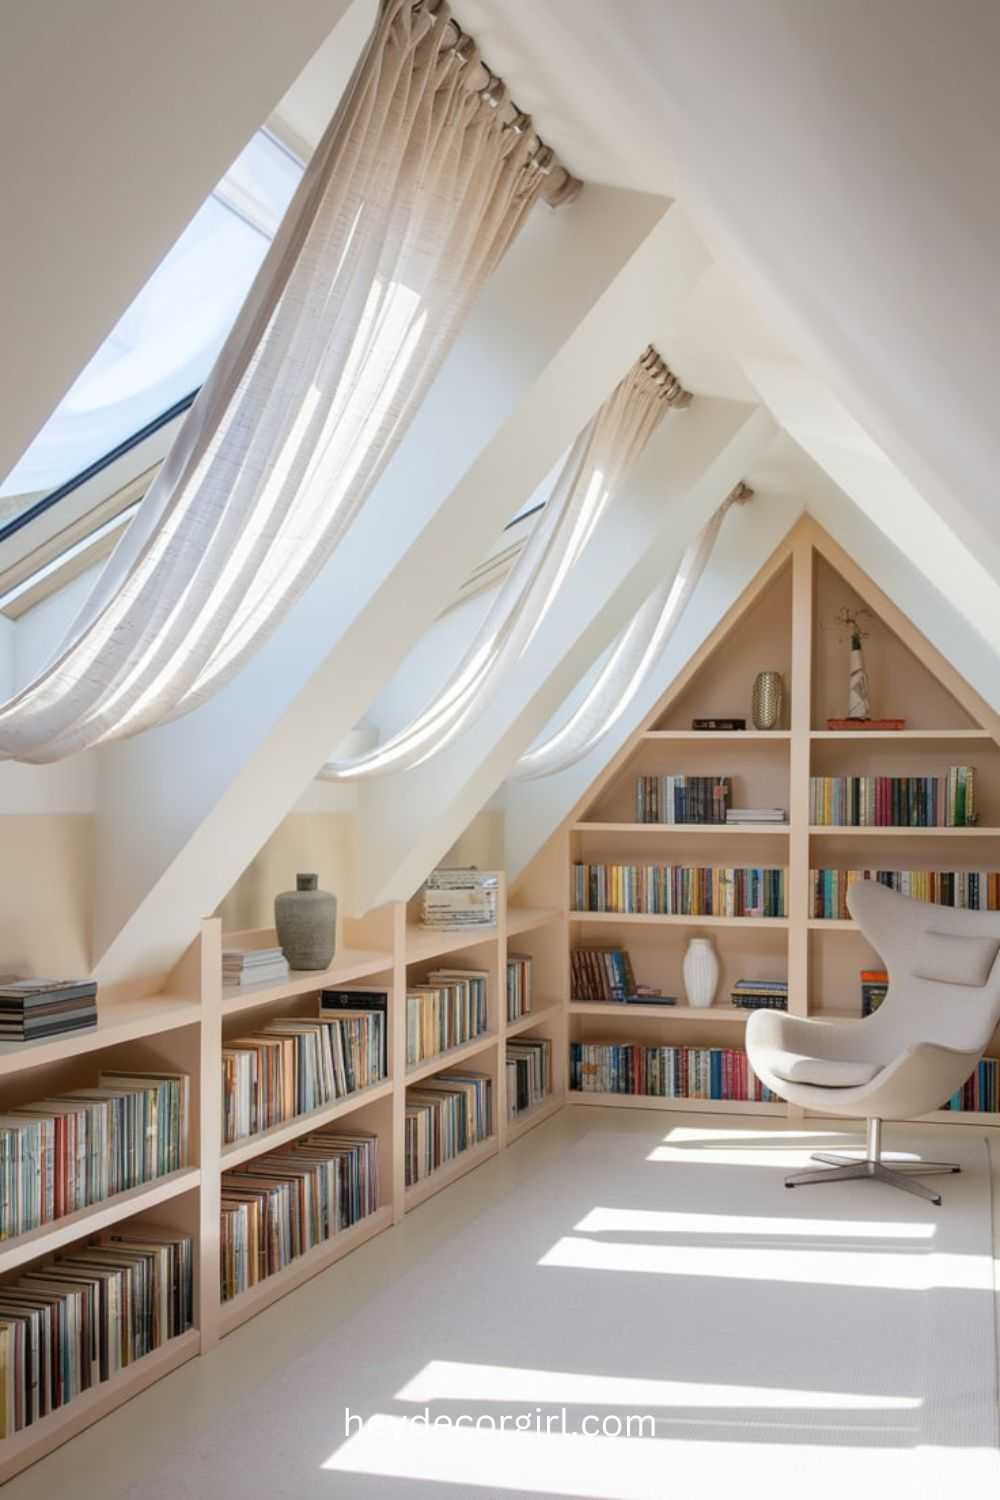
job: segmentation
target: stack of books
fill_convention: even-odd
[[[862,879],[874,880],[913,899],[960,909],[1000,911],[1000,871],[994,870],[873,870],[815,869],[810,872],[810,916],[821,919],[848,919],[847,894],[851,884]]]
[[[370,1133],[345,1133],[333,1125],[327,1130],[313,1133],[276,1152],[262,1156],[222,1175],[220,1283],[223,1302],[287,1267],[294,1260],[374,1212],[379,1205],[378,1138]]]
[[[506,1043],[506,1085],[507,1115],[509,1119],[542,1103],[552,1088],[552,1041],[547,1038],[521,1038]]]
[[[629,954],[624,948],[610,946],[578,948],[571,951],[571,998],[576,1001],[601,1003],[625,1000],[636,988],[635,978]]]
[[[455,1046],[463,1045],[486,1032],[488,1024],[487,1009],[488,971],[456,970],[432,971],[426,984],[410,986],[406,999],[406,1059],[408,1064],[415,1064]]]
[[[0,1241],[14,1237],[184,1167],[187,1161],[190,1080],[187,1074],[100,1073],[97,1087],[66,1091],[60,1096],[6,1109],[0,1132]]]
[[[862,999],[862,1013],[863,1017],[871,1015],[881,1004],[885,998],[888,987],[888,973],[885,969],[862,970],[860,974]]]
[[[381,1028],[383,1043],[382,1076],[389,1077],[388,1056],[388,1031],[389,989],[383,986],[369,986],[364,985],[348,988],[324,989],[320,995],[320,1014],[333,1016],[354,1015],[368,1011],[378,1014],[383,1018]]]
[[[573,910],[627,914],[640,913],[692,916],[700,915],[774,917],[786,917],[786,869],[777,867],[693,867],[662,865],[595,865],[578,863],[573,866]]]
[[[731,808],[727,810],[726,820],[727,824],[755,824],[759,823],[774,824],[783,824],[787,822],[787,813],[785,808],[761,807],[763,808]]]
[[[289,976],[289,965],[280,947],[261,949],[224,949],[222,956],[224,986],[242,987],[259,984],[286,982]]]
[[[495,925],[497,905],[497,880],[495,875],[485,874],[473,869],[435,870],[426,882],[422,894],[422,925],[437,930],[453,930],[468,927]]]
[[[124,1225],[30,1270],[0,1290],[0,1439],[28,1428],[121,1372],[126,1367],[192,1327],[193,1291],[193,1258],[191,1237],[147,1224]]]
[[[250,1035],[226,1042],[222,1050],[223,1124],[224,1139],[228,1144],[255,1134],[381,1082],[386,1075],[386,1015],[377,1010],[340,1011],[337,1016],[299,1017],[272,1020]]]
[[[0,980],[0,1041],[24,1042],[48,1039],[67,1033],[95,1029],[97,1025],[97,982],[86,980],[61,980],[7,976]]]
[[[966,766],[950,767],[946,777],[901,777],[877,776],[811,777],[810,782],[810,822],[817,826],[952,827],[973,826],[976,821],[974,781],[974,768]]]
[[[732,793],[732,778],[728,776],[705,776],[670,775],[666,776],[637,776],[636,781],[636,819],[641,823],[692,824],[719,824],[725,822]]]
[[[507,984],[507,1020],[512,1021],[531,1012],[531,982],[532,960],[530,955],[509,953],[506,966]]]
[[[736,982],[731,992],[732,1005],[747,1009],[773,1009],[786,1011],[788,1007],[788,980],[741,979]]]
[[[449,1161],[492,1135],[492,1081],[486,1074],[457,1072],[438,1075],[427,1083],[407,1089],[406,1097],[404,1142],[405,1160],[405,1186],[412,1186]]]
[[[573,1042],[570,1046],[570,1088],[575,1091],[695,1099],[758,1101],[771,1101],[776,1097],[754,1074],[744,1051],[736,1049],[599,1043],[589,1044]]]

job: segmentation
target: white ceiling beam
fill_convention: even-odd
[[[0,179],[3,183],[3,294],[0,298],[0,478],[18,460],[67,390],[226,170],[348,8],[349,0],[297,0],[293,6],[277,6],[267,0],[173,0],[167,5],[124,0],[34,0],[5,6],[0,54]]]
[[[649,339],[650,302],[681,304],[709,262],[700,240],[677,206],[612,189],[588,188],[576,203],[555,213],[540,209],[489,284],[413,424],[361,516],[320,578],[238,679],[189,717],[101,752],[95,938],[99,974],[105,981],[168,965],[189,941],[199,918],[216,906],[394,672],[413,638],[428,627],[462,576],[479,560],[522,496],[538,484]]]
[[[362,907],[409,896],[507,776],[517,759],[658,583],[675,572],[686,546],[775,435],[775,424],[764,409],[698,396],[686,412],[671,415],[657,432],[604,516],[526,652],[490,707],[453,745],[414,770],[363,782],[358,793],[361,828],[360,900]]]

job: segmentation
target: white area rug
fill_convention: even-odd
[[[806,1163],[810,1149],[836,1149],[846,1138],[832,1128],[801,1133],[709,1118],[680,1129],[671,1114],[570,1109],[303,1290],[10,1486],[4,1500],[67,1493],[110,1500],[348,1497],[352,1500],[453,1500],[563,1495],[598,1500],[710,1500],[735,1494],[779,1500],[939,1499],[944,1494],[1000,1494],[989,1154],[986,1140],[970,1131],[889,1134],[889,1146],[962,1161],[962,1176],[937,1179],[945,1198],[940,1209],[871,1182],[784,1190],[783,1174]]]

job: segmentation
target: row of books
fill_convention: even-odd
[[[514,1021],[532,1010],[531,993],[532,959],[531,955],[508,953],[506,968],[507,1020]]]
[[[625,948],[614,946],[601,947],[581,947],[571,950],[571,998],[576,1001],[603,1003],[626,1000],[628,996],[635,993],[636,983],[630,956]]]
[[[885,998],[888,987],[888,972],[883,969],[861,970],[860,978],[861,982],[862,1012],[863,1018],[872,1014],[879,1008]]]
[[[0,1240],[14,1237],[181,1168],[187,1163],[190,1081],[188,1075],[131,1072],[101,1072],[96,1087],[79,1089],[7,1109],[0,1119]]]
[[[72,1249],[0,1287],[0,1437],[8,1437],[47,1417],[192,1327],[193,1261],[191,1237],[153,1226],[128,1224]]]
[[[472,1040],[486,1032],[488,1024],[487,1007],[488,971],[440,970],[430,974],[425,984],[409,987],[406,999],[406,1059],[408,1064],[414,1064]]]
[[[287,982],[289,975],[289,964],[280,946],[260,949],[224,949],[222,955],[222,971],[223,985],[241,988],[259,984],[273,984]]]
[[[788,1011],[788,982],[784,979],[750,979],[740,978],[733,986],[731,992],[731,1001],[734,1006],[745,1009],[772,1009]]]
[[[720,824],[726,822],[726,814],[732,799],[732,777],[692,776],[685,775],[647,776],[636,777],[636,819],[640,823],[693,824]]]
[[[426,880],[421,897],[421,918],[423,926],[441,930],[448,930],[495,924],[497,907],[497,877],[474,869],[449,869],[434,871]]]
[[[571,897],[574,911],[654,914],[785,917],[787,869],[780,867],[695,867],[664,865],[598,865],[579,863],[573,865]]]
[[[954,827],[972,826],[976,820],[974,792],[974,767],[952,766],[945,777],[860,776],[810,777],[810,823],[817,826]]]
[[[984,1057],[962,1087],[954,1093],[943,1107],[952,1110],[984,1112],[1000,1112],[1000,1058]]]
[[[220,1286],[224,1302],[280,1271],[297,1258],[375,1211],[379,1202],[378,1137],[369,1133],[345,1133],[334,1126],[304,1137],[281,1150],[258,1158],[221,1175],[221,1241]]]
[[[710,1100],[769,1101],[777,1097],[754,1075],[745,1052],[739,1049],[572,1042],[570,1046],[570,1089],[575,1091]]]
[[[552,1089],[552,1041],[547,1038],[518,1038],[507,1043],[505,1060],[507,1113],[509,1119],[542,1103]]]
[[[97,983],[89,980],[69,981],[41,978],[28,979],[6,976],[0,982],[0,1041],[15,1042],[39,1041],[70,1033],[95,1029],[97,1025]]]
[[[405,1186],[413,1186],[449,1161],[493,1134],[493,1099],[492,1080],[486,1075],[470,1072],[448,1072],[407,1090],[404,1134]]]
[[[246,1036],[227,1041],[222,1050],[223,1136],[227,1144],[241,1140],[379,1082],[387,1076],[386,1014],[379,1010],[344,1010],[334,1017],[326,1016],[273,1019]]]
[[[810,871],[810,915],[819,919],[848,919],[847,893],[853,882],[864,879],[873,880],[911,898],[933,904],[971,910],[1000,910],[1000,871],[978,870],[935,871],[931,870],[876,870],[823,868]]]

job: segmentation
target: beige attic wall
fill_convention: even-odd
[[[91,814],[30,814],[0,816],[0,845],[4,854],[0,866],[0,973],[69,975],[82,976],[90,971],[89,951],[95,823]]]
[[[321,888],[333,891],[338,897],[338,923],[343,916],[356,914],[358,825],[355,813],[348,811],[323,811],[314,809],[298,810],[287,816],[244,872],[214,914],[222,918],[224,932],[272,926],[274,895],[295,886],[295,875],[301,871],[317,872]],[[487,809],[478,814],[442,860],[441,865],[475,865],[483,869],[504,869],[504,813]]]

